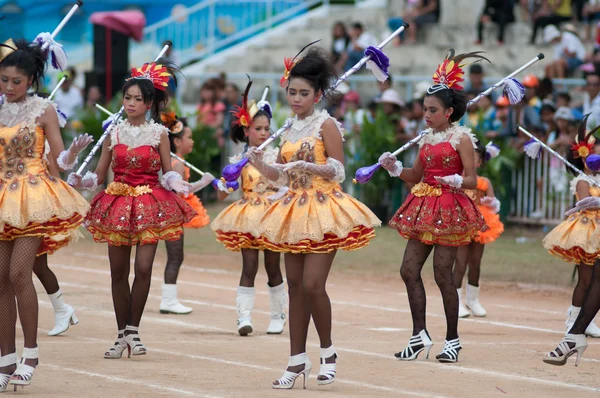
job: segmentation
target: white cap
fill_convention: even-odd
[[[339,84],[337,88],[337,91],[343,95],[347,94],[351,89],[349,85],[345,82],[343,82]]]
[[[426,95],[428,88],[432,85],[431,81],[421,81],[416,84],[414,88],[413,99],[416,100],[422,99]]]
[[[399,94],[396,90],[390,88],[390,89],[385,90],[378,101],[380,103],[390,103],[403,107],[404,103],[401,98]]]
[[[545,43],[551,43],[554,39],[558,38],[562,35],[561,34],[558,28],[554,25],[549,25],[544,28],[543,33],[543,39]]]
[[[575,120],[572,112],[570,108],[566,107],[562,106],[564,107],[559,107],[556,111],[554,115],[554,120],[562,119],[564,120],[571,121]]]

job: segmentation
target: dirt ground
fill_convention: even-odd
[[[380,397],[597,397],[600,393],[600,340],[588,339],[589,346],[579,367],[575,367],[573,357],[565,367],[546,366],[540,358],[555,347],[564,333],[563,324],[570,295],[569,288],[534,287],[502,282],[483,284],[481,301],[489,311],[486,318],[460,320],[459,329],[463,349],[458,364],[440,364],[434,358],[443,348],[445,328],[441,298],[431,276],[426,278],[428,297],[428,329],[434,341],[430,359],[405,362],[396,361],[392,354],[403,349],[411,334],[411,319],[404,287],[399,277],[359,275],[333,268],[328,289],[333,305],[333,340],[338,352],[338,379],[330,386],[317,386],[315,378],[318,371],[318,340],[313,324],[310,329],[308,353],[314,366],[306,391],[299,382],[293,391],[272,390],[269,384],[283,373],[288,357],[288,332],[275,336],[264,334],[269,320],[269,306],[265,273],[261,270],[257,279],[257,296],[253,319],[256,332],[245,338],[236,334],[235,293],[239,278],[240,260],[236,254],[204,255],[189,251],[179,277],[179,295],[182,302],[194,308],[193,314],[179,316],[158,314],[165,257],[164,244],[160,246],[155,264],[151,292],[141,326],[141,337],[148,349],[148,355],[132,359],[106,360],[103,355],[116,338],[116,325],[112,308],[106,246],[84,239],[50,257],[51,266],[58,275],[65,300],[75,308],[81,322],[59,338],[45,335],[53,325],[53,313],[47,295],[37,283],[40,302],[40,362],[31,386],[18,391],[19,396],[62,397],[179,397],[273,397],[277,396]],[[19,329],[19,351],[22,343]]]

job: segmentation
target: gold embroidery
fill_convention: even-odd
[[[129,185],[119,182],[113,181],[106,187],[105,193],[110,195],[117,196],[131,196],[135,197],[146,194],[152,193],[152,189],[147,185],[133,187]]]
[[[411,190],[412,194],[417,197],[429,196],[433,196],[437,197],[442,195],[442,189],[439,187],[434,187],[430,185],[423,182],[420,182],[414,186]]]

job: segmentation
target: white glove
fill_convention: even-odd
[[[577,202],[574,208],[569,210],[564,215],[569,216],[574,213],[591,208],[600,208],[600,197],[597,197],[589,196]]]
[[[457,174],[441,177],[435,177],[435,178],[439,183],[443,184],[448,185],[454,188],[459,188],[462,186],[463,182],[463,177]]]
[[[481,206],[482,205],[488,207],[496,214],[500,211],[501,206],[500,202],[497,198],[493,197],[486,196],[480,199]]]
[[[263,158],[264,152],[256,147],[249,147],[246,153],[246,157],[248,158],[250,162],[254,164],[257,163],[263,163]]]
[[[87,134],[77,135],[73,141],[68,149],[60,153],[57,159],[58,166],[63,170],[70,170],[76,165],[78,160],[77,158],[80,152],[86,148],[93,141],[93,137]]]
[[[74,172],[69,174],[67,181],[69,185],[75,188],[86,189],[92,191],[96,189],[98,185],[98,179],[96,174],[92,172],[88,171],[84,177]]]
[[[163,175],[161,182],[164,188],[168,190],[172,190],[178,193],[187,194],[190,192],[191,184],[183,180],[182,176],[178,172],[174,171],[170,171]]]
[[[212,181],[216,178],[210,173],[206,172],[199,181],[192,183],[191,184],[190,192],[194,193],[199,191],[212,183]]]
[[[286,173],[292,170],[298,170],[305,171],[314,175],[341,183],[345,178],[345,174],[343,164],[334,158],[329,157],[326,164],[322,165],[317,164],[304,161],[295,161],[282,164],[273,163],[273,167],[281,170]]]
[[[385,152],[379,157],[378,162],[384,169],[386,169],[391,177],[399,177],[403,171],[403,167],[402,162],[397,160],[396,157],[389,152]]]
[[[219,180],[217,184],[217,186],[219,190],[228,194],[230,194],[229,190],[227,186],[223,181]]]

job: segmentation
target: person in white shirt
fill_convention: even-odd
[[[75,69],[71,67],[67,71],[68,78],[55,95],[54,100],[60,110],[70,119],[75,116],[76,112],[82,109],[84,104],[83,97],[80,89],[73,85],[73,83],[76,77],[76,73]],[[59,80],[63,77],[60,75]]]
[[[600,125],[600,75],[597,70],[589,73],[585,75],[586,83],[584,87],[585,91],[583,102],[583,114],[585,115],[591,113],[587,120],[587,129],[590,130]]]
[[[547,78],[564,78],[572,73],[583,64],[586,54],[585,46],[582,41],[575,32],[566,25],[562,32],[555,25],[549,25],[544,28],[543,35],[545,43],[554,43],[554,61],[545,67]]]
[[[350,41],[346,50],[340,57],[336,66],[339,70],[343,65],[344,70],[348,70],[358,62],[364,55],[365,49],[370,46],[376,46],[379,44],[374,35],[369,32],[365,31],[363,25],[359,22],[354,22],[349,29]]]

